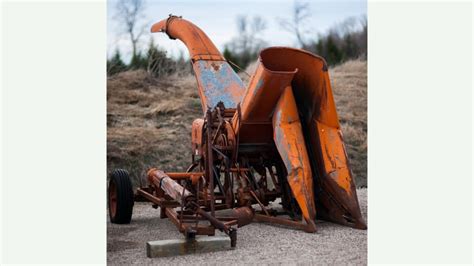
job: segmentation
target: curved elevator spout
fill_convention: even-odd
[[[170,16],[169,18],[161,21],[153,25],[150,32],[164,32],[172,39],[179,39],[187,46],[191,60],[208,59],[225,61],[224,58],[206,34],[202,30],[192,23],[180,17],[174,16]]]
[[[172,39],[178,39],[182,41],[188,49],[191,61],[196,77],[203,110],[204,114],[209,108],[215,107],[219,102],[223,102],[226,108],[236,108],[238,103],[241,101],[245,91],[245,88],[239,76],[233,70],[219,51],[206,34],[198,27],[192,23],[180,17],[170,15],[170,17],[154,24],[151,28],[151,32],[164,32]]]

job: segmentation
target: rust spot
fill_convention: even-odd
[[[216,71],[220,70],[219,69],[219,66],[217,64],[213,63],[211,63],[212,68]]]

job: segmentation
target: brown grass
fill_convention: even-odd
[[[330,69],[330,75],[334,97],[336,102],[336,106],[349,158],[353,173],[355,177],[357,186],[367,187],[367,61],[353,60]]]
[[[173,76],[158,80],[150,77],[145,71],[128,71],[114,76],[108,79],[107,88],[107,160],[108,170],[116,168],[124,168],[128,170],[137,184],[140,176],[144,176],[146,170],[151,166],[178,171],[185,170],[191,161],[190,142],[191,123],[195,118],[200,117],[202,113],[198,94],[196,90],[196,82],[194,76],[181,77]]]
[[[184,171],[189,165],[191,161],[191,124],[193,120],[202,116],[200,101],[196,87],[195,77],[190,75],[185,77],[172,76],[158,80],[149,76],[145,71],[128,71],[108,78],[107,87],[107,166],[109,171],[115,168],[123,168],[129,171],[135,184],[139,183],[139,177],[143,177],[147,168],[156,167],[171,171]],[[366,136],[366,88],[367,84],[366,80],[367,64],[362,61],[350,61],[331,70],[331,76],[333,83],[333,89],[349,155],[358,186],[366,186],[366,151],[367,147]],[[240,74],[244,81],[249,81],[245,74]]]

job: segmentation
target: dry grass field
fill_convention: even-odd
[[[337,110],[350,162],[355,179],[357,187],[367,187],[367,61],[352,60],[345,63],[330,70],[330,76]]]
[[[158,167],[164,170],[173,171],[184,171],[191,161],[191,124],[194,119],[200,117],[202,113],[194,76],[172,76],[158,80],[150,77],[142,70],[124,72],[108,78],[107,85],[107,166],[109,171],[115,168],[123,168],[129,171],[136,185],[149,167]],[[339,116],[356,182],[358,187],[367,187],[367,62],[354,60],[330,69],[330,75]],[[247,82],[246,75],[241,75],[244,81]],[[252,73],[250,68],[247,72]]]

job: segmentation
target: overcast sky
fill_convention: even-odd
[[[247,15],[251,17],[258,15],[266,20],[267,28],[262,34],[262,38],[270,45],[296,46],[296,41],[293,35],[281,29],[276,18],[291,18],[291,12],[294,0],[261,0],[257,1],[243,0],[198,0],[148,0],[145,17],[149,25],[168,17],[169,14],[179,15],[197,25],[206,33],[219,49],[223,49],[224,45],[237,35],[236,22],[236,17],[240,15]],[[363,0],[338,0],[328,1],[307,1],[312,15],[308,27],[315,36],[319,33],[323,33],[332,26],[350,17],[360,17],[367,14],[367,3]],[[114,18],[116,0],[108,0],[108,34],[107,39],[108,57],[118,48],[126,61],[130,59],[131,47],[129,41]],[[178,56],[181,50],[187,57],[187,49],[180,41],[170,40],[165,34],[157,33],[152,34],[147,30],[142,39],[142,47],[146,47],[151,37],[155,42],[172,56]]]

